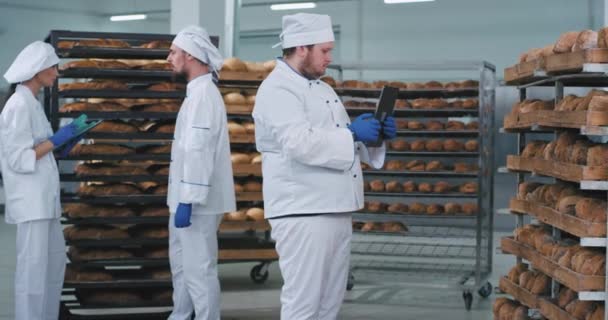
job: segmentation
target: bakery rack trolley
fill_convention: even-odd
[[[604,280],[593,285],[594,289],[590,290],[588,281],[563,276],[563,270],[553,270],[519,252],[511,249],[511,238],[503,238],[501,246],[505,253],[514,254],[518,263],[527,260],[533,268],[542,272],[551,278],[551,296],[538,296],[536,305],[528,305],[517,292],[522,290],[502,290],[531,309],[530,314],[535,316],[539,314],[550,320],[575,319],[551,301],[557,297],[559,289],[564,286],[576,291],[578,300],[608,303],[608,282]],[[554,89],[554,104],[557,105],[564,97],[565,88],[600,88],[608,86],[608,64],[588,63],[579,61],[566,69],[553,72],[537,71],[534,77],[509,80],[506,84],[518,88],[520,102],[530,98],[530,90],[541,87]],[[577,112],[558,114],[541,117],[540,114],[547,111],[538,111],[539,116],[532,114],[531,122],[512,124],[500,129],[501,133],[513,134],[517,135],[517,146],[520,154],[532,135],[539,134],[552,135],[555,141],[558,132],[569,131],[579,134],[596,143],[608,144],[608,126],[605,122],[606,117],[602,115],[602,124],[593,124],[589,122],[589,114],[581,120],[580,115],[586,112]],[[561,239],[563,232],[579,237],[581,247],[608,249],[606,234],[607,222],[605,226],[594,226],[594,231],[581,223],[571,223],[559,217],[549,217],[532,208],[522,208],[514,205],[512,199],[509,213],[515,215],[517,227],[523,227],[525,215],[529,215],[535,223],[549,227],[555,240]],[[507,168],[499,168],[499,172],[511,172],[517,175],[518,184],[533,178],[557,181],[573,182],[579,184],[581,190],[597,193],[604,192],[608,195],[608,179],[586,178],[584,173],[580,175],[568,170],[556,170],[545,168],[524,168],[507,162]],[[608,273],[601,276],[593,276],[594,279],[608,279]],[[577,120],[571,115],[575,113],[579,114]],[[563,66],[571,65],[575,61],[571,61]],[[608,320],[608,312],[602,318]]]
[[[453,61],[449,62],[414,62],[341,64],[332,67],[338,72],[340,80],[344,79],[345,72],[364,74],[398,74],[396,78],[403,80],[421,76],[430,81],[432,77],[453,80],[475,79],[479,86],[454,89],[400,89],[399,98],[410,100],[421,98],[440,98],[448,100],[467,98],[478,98],[478,107],[471,109],[450,108],[435,110],[405,109],[395,109],[395,117],[410,120],[479,120],[479,130],[445,131],[426,131],[398,130],[398,138],[422,137],[467,138],[477,139],[479,145],[478,152],[403,152],[387,151],[387,159],[414,159],[450,161],[467,161],[479,166],[478,172],[457,173],[453,171],[429,172],[412,172],[377,170],[363,170],[366,180],[387,177],[420,181],[439,179],[450,181],[476,181],[479,187],[476,194],[439,194],[401,193],[394,194],[366,192],[365,201],[378,199],[390,201],[403,200],[411,203],[418,200],[439,202],[454,201],[471,201],[478,205],[478,214],[468,216],[452,215],[427,216],[423,215],[357,212],[352,216],[355,221],[401,221],[410,230],[401,235],[393,234],[389,235],[371,232],[354,232],[352,247],[350,289],[354,284],[355,277],[369,280],[414,283],[435,288],[455,288],[461,290],[466,309],[470,310],[473,299],[472,292],[476,290],[481,297],[488,297],[492,291],[492,286],[487,280],[492,267],[493,207],[493,123],[495,100],[495,66],[485,61]],[[377,101],[380,89],[362,89],[336,88],[343,100],[356,99],[363,101]],[[346,109],[352,118],[363,112],[373,112],[373,109]]]
[[[142,272],[149,270],[168,270],[169,263],[166,251],[168,244],[168,234],[152,235],[142,232],[144,228],[167,228],[168,215],[152,216],[102,217],[73,218],[64,214],[62,222],[67,225],[89,227],[113,225],[128,226],[129,239],[92,239],[74,240],[66,239],[67,245],[81,250],[94,249],[118,249],[132,253],[129,257],[77,261],[73,259],[68,265],[79,270],[109,272],[114,276],[111,280],[93,281],[70,280],[64,283],[61,319],[166,319],[172,305],[170,293],[172,285],[170,276],[155,278],[148,277]],[[120,162],[127,161],[136,164],[143,162],[154,165],[169,165],[170,153],[139,153],[140,147],[150,144],[165,144],[172,140],[172,133],[146,132],[121,133],[117,132],[89,132],[84,137],[86,143],[100,143],[128,145],[138,150],[132,154],[71,155],[59,160],[63,204],[74,203],[95,206],[112,206],[117,204],[137,210],[166,206],[166,193],[153,193],[84,197],[72,192],[75,184],[90,182],[118,183],[122,182],[141,183],[157,183],[159,188],[168,181],[167,175],[148,173],[100,175],[80,175],[72,172],[76,161],[91,163],[102,161]],[[185,97],[185,91],[179,88],[163,91],[145,91],[146,86],[154,83],[172,81],[171,71],[165,68],[153,69],[71,68],[61,71],[58,81],[52,88],[45,90],[45,108],[54,129],[58,129],[61,119],[78,117],[81,112],[60,112],[61,103],[87,99],[173,99],[178,102]],[[46,41],[55,47],[61,59],[112,59],[165,60],[168,54],[168,48],[142,48],[138,46],[153,41],[171,41],[174,35],[154,34],[51,31]],[[231,221],[221,223],[218,239],[220,263],[252,261],[260,263],[252,269],[251,276],[256,283],[263,283],[268,276],[267,265],[277,258],[266,221]],[[149,120],[174,122],[178,112],[129,110],[125,111],[86,111],[90,119],[121,120]],[[110,79],[128,82],[129,90],[102,89],[88,90],[59,90],[59,79]],[[60,41],[81,41],[90,39],[117,39],[129,44],[123,47],[106,47],[74,46],[70,48],[58,47]],[[126,295],[122,300],[107,301],[91,300],[88,294],[101,289],[112,293],[120,291]],[[237,194],[237,202],[247,204],[261,202],[261,194]],[[258,175],[259,168],[245,167],[234,167],[235,175]],[[230,144],[247,144],[252,142],[250,138],[242,137]],[[153,250],[161,250],[161,256],[147,256]],[[220,81],[230,83],[231,77],[239,77],[233,74]],[[218,37],[211,37],[214,42],[218,42]]]

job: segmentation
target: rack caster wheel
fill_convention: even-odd
[[[485,298],[489,297],[492,293],[492,285],[490,282],[486,282],[480,289],[479,287],[478,293],[480,297]]]
[[[351,291],[353,289],[355,280],[354,275],[350,274],[349,275],[347,282],[347,286],[346,287],[347,291]]]
[[[263,284],[268,278],[269,274],[267,266],[267,264],[260,264],[255,266],[251,269],[250,276],[250,277],[254,283],[259,284]]]
[[[472,303],[473,299],[473,296],[471,292],[469,291],[463,291],[463,294],[462,294],[464,301],[466,310],[468,311],[471,310]]]

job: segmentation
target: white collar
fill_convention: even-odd
[[[201,75],[189,81],[187,85],[187,90],[186,95],[189,95],[191,91],[198,87],[198,86],[207,82],[211,82],[212,80],[212,73],[206,73],[208,74]]]

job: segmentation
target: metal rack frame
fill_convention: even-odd
[[[480,172],[459,173],[450,171],[432,172],[421,172],[364,170],[364,177],[381,177],[460,178],[474,178],[480,187],[477,194],[408,194],[366,193],[366,197],[383,198],[389,197],[412,198],[418,197],[456,199],[476,199],[480,213],[474,216],[425,216],[356,212],[352,219],[363,221],[398,221],[406,223],[411,231],[390,238],[372,233],[358,233],[353,237],[351,267],[353,274],[363,273],[367,279],[414,282],[435,287],[455,287],[462,290],[466,309],[470,309],[473,297],[471,292],[476,289],[483,298],[491,294],[491,285],[487,280],[492,268],[493,204],[493,120],[495,101],[495,66],[484,61],[448,61],[421,63],[417,62],[375,63],[358,63],[329,66],[338,71],[341,81],[345,70],[364,71],[455,71],[472,73],[471,78],[479,80],[479,87],[453,90],[444,89],[400,90],[399,99],[431,98],[466,98],[477,97],[479,101],[478,109],[412,110],[395,110],[394,117],[421,118],[476,117],[480,123],[479,130],[447,131],[428,131],[398,130],[398,136],[467,138],[471,137],[479,139],[479,152],[386,152],[389,157],[422,157],[476,159]],[[379,89],[339,89],[335,91],[342,96],[362,98],[379,98]],[[352,116],[375,110],[351,107],[347,112]],[[350,286],[354,285],[354,277],[350,276]],[[467,252],[465,256],[451,253],[457,253]]]
[[[275,249],[268,228],[261,228],[259,223],[251,222],[240,228],[231,224],[217,237],[220,245],[220,263],[243,262],[257,262],[250,275],[255,283],[262,283],[268,278],[268,265],[278,259],[269,253]],[[168,314],[155,312],[135,313],[131,310],[119,311],[126,306],[106,305],[86,305],[76,296],[75,288],[166,288],[171,286],[170,280],[140,280],[134,281],[124,280],[80,283],[66,282],[63,293],[74,296],[76,300],[63,300],[61,319],[121,319],[128,315],[128,319],[165,319]],[[73,118],[79,116],[81,112],[59,113],[60,99],[73,98],[160,98],[183,99],[186,91],[148,91],[135,87],[131,90],[67,90],[59,92],[57,80],[54,86],[45,90],[44,100],[45,110],[53,128],[57,130],[61,118]],[[76,78],[99,79],[119,78],[138,84],[172,80],[171,71],[162,70],[67,69],[60,72],[59,78],[72,79]],[[61,58],[152,59],[167,59],[168,49],[118,48],[74,47],[70,49],[55,49]],[[133,45],[155,40],[172,40],[174,35],[156,34],[51,31],[46,41],[56,48],[59,41],[101,38],[126,40]],[[151,246],[168,246],[168,238],[131,238],[124,239],[90,240],[66,240],[67,244],[90,248],[120,247],[138,250]],[[62,202],[92,203],[108,205],[122,202],[126,204],[166,204],[166,196],[149,194],[124,196],[94,197],[88,198],[62,193]],[[156,133],[98,133],[93,132],[85,134],[85,139],[127,143],[161,143],[172,139],[172,134]],[[91,261],[72,261],[73,265],[85,268],[114,268],[158,266],[168,266],[168,258],[138,258]],[[70,225],[129,224],[166,226],[169,217],[93,218],[65,218],[61,222]],[[108,182],[139,182],[144,181],[167,182],[168,176],[149,175],[131,176],[127,175],[113,176],[81,176],[71,173],[60,174],[61,182],[103,181]],[[178,114],[174,112],[142,112],[134,110],[126,112],[86,112],[90,119],[134,119],[175,120]],[[139,160],[170,161],[170,154],[146,154],[112,155],[97,155],[69,156],[59,161],[90,160]],[[71,310],[106,309],[111,308],[117,312],[112,315],[76,314]],[[125,307],[130,309],[149,306],[160,307],[171,307],[171,300],[163,303],[133,304]],[[224,80],[219,83],[258,85],[252,81]],[[240,203],[250,203],[255,199],[246,194]],[[234,250],[240,250],[245,253],[240,259]],[[217,45],[219,37],[212,37],[212,42]],[[244,241],[234,244],[234,237]],[[234,144],[250,143],[246,141],[238,141]],[[253,252],[261,252],[256,258]]]
[[[604,87],[608,85],[608,64],[585,64],[582,73],[550,76],[546,76],[517,86],[520,102],[527,98],[528,90],[535,87],[553,87],[555,95],[555,106],[564,96],[564,87]],[[508,131],[501,129],[502,133],[517,134],[517,149],[520,154],[526,144],[526,135],[542,133],[553,134],[554,140],[557,136],[557,130],[570,130],[577,129],[564,127],[558,128],[551,128],[535,126],[531,128]],[[589,128],[581,126],[578,133],[592,139],[597,143],[608,143],[608,127],[599,127]],[[608,272],[605,273],[606,281],[604,291],[592,291],[578,292],[578,299],[586,301],[602,301],[608,306]],[[579,238],[581,247],[597,247],[606,248],[605,253],[608,257],[608,238]],[[580,190],[606,191],[608,200],[608,181],[580,181]],[[564,285],[552,278],[551,291],[551,299],[556,298],[559,288]],[[552,225],[537,221],[540,223],[549,226],[555,239],[561,239],[562,230]],[[524,214],[516,213],[516,227],[522,227],[524,223]],[[526,180],[527,172],[515,172],[517,176],[518,185]],[[517,257],[517,263],[521,263],[523,258]],[[608,312],[606,312],[603,319],[608,320]],[[555,177],[548,177],[557,180]]]

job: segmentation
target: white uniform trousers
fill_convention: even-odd
[[[58,320],[60,302],[66,264],[66,250],[60,219],[43,219],[18,223],[16,241],[17,256],[15,282],[15,320]]]
[[[280,268],[284,281],[281,294],[281,320],[333,320],[337,318],[345,293],[349,270],[349,264],[352,235],[352,219],[351,214],[332,214],[303,217],[288,217],[269,220],[272,227],[271,236],[276,242]]]
[[[171,213],[169,223],[169,251],[173,285],[173,310],[168,320],[190,320],[193,310],[196,316],[194,320],[220,320],[220,287],[217,269],[218,251],[217,231],[223,215],[192,215],[190,227],[184,228],[176,228],[174,224],[174,213]]]

